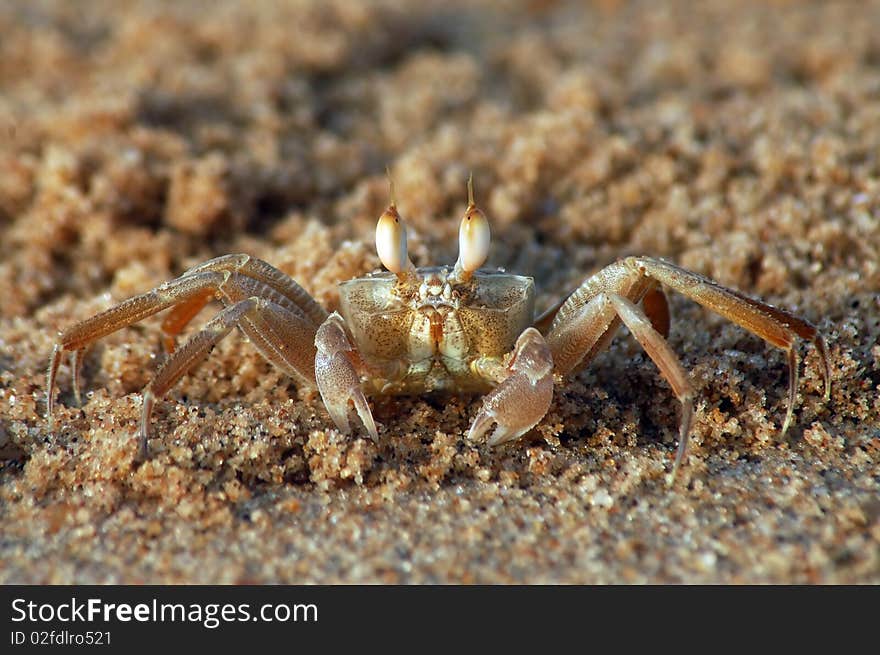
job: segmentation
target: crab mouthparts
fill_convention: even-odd
[[[430,273],[424,277],[420,286],[418,296],[420,303],[425,306],[452,305],[452,287],[447,275],[442,276],[437,273]]]

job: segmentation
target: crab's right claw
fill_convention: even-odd
[[[493,422],[498,425],[488,441],[489,445],[496,445],[519,438],[538,424],[549,409],[553,392],[553,365],[551,352],[542,335],[535,328],[528,328],[518,337],[509,366],[509,375],[485,397],[483,406],[477,415],[468,433],[468,439],[478,439],[489,430]]]
[[[353,403],[356,412],[373,440],[378,442],[378,434],[372,414],[360,384],[360,378],[352,360],[356,353],[352,346],[341,316],[334,311],[317,330],[315,341],[317,351],[315,359],[315,374],[318,388],[325,406],[334,422],[340,431],[346,434],[350,432],[349,419],[349,400]]]

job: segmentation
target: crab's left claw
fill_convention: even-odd
[[[498,386],[485,397],[483,406],[477,415],[468,433],[469,440],[477,439],[487,432],[494,421],[498,425],[487,442],[491,445],[496,445],[519,438],[535,426],[544,417],[551,403],[553,390],[553,364],[551,351],[540,332],[533,328],[528,328],[518,338],[508,368],[508,375]]]
[[[314,340],[317,351],[315,359],[315,374],[317,385],[325,406],[334,422],[340,431],[347,434],[350,430],[348,417],[350,400],[373,441],[378,441],[378,434],[373,417],[360,383],[360,378],[352,360],[356,353],[350,341],[341,316],[334,311],[318,329]]]

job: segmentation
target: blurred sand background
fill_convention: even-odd
[[[0,9],[0,583],[599,582],[880,582],[880,300],[880,2],[353,2],[59,2],[6,0]],[[67,362],[61,367],[56,431],[46,431],[44,372],[57,331],[219,254],[247,251],[285,270],[328,308],[336,307],[336,282],[379,268],[373,245],[374,221],[387,202],[385,165],[393,171],[416,265],[453,262],[468,172],[493,226],[492,265],[535,277],[543,309],[600,267],[630,253],[660,256],[802,315],[820,326],[829,343],[834,395],[824,404],[815,352],[807,346],[794,426],[782,439],[788,369],[783,353],[679,296],[673,296],[673,343],[696,386],[696,418],[687,462],[672,490],[663,483],[675,451],[679,406],[651,362],[624,332],[591,367],[558,389],[548,417],[527,438],[495,450],[463,439],[479,398],[392,398],[373,401],[382,443],[338,434],[314,391],[301,390],[266,363],[235,333],[156,409],[150,462],[134,465],[141,392],[163,354],[157,319],[104,338],[85,357],[83,407],[75,407]]]

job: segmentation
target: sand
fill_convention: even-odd
[[[710,2],[322,2],[43,2],[9,0],[0,6],[0,406],[0,583],[880,583],[880,218],[880,3]],[[676,448],[679,406],[653,364],[625,332],[586,370],[557,387],[550,411],[538,428],[521,440],[495,449],[463,437],[481,402],[469,396],[373,399],[381,442],[338,433],[314,391],[296,387],[234,333],[157,405],[148,463],[135,462],[141,393],[163,355],[159,317],[103,338],[85,357],[83,405],[75,405],[68,363],[61,365],[55,430],[47,429],[44,373],[57,331],[222,253],[248,252],[289,273],[329,310],[338,306],[337,282],[380,268],[372,243],[375,220],[388,201],[384,167],[392,170],[416,265],[452,263],[469,171],[494,232],[489,264],[534,277],[543,309],[602,267],[630,253],[663,257],[814,321],[828,340],[834,392],[826,404],[815,350],[805,344],[795,423],[783,438],[788,368],[784,353],[676,294],[671,343],[694,383],[696,414],[688,457],[672,489],[663,483]]]

